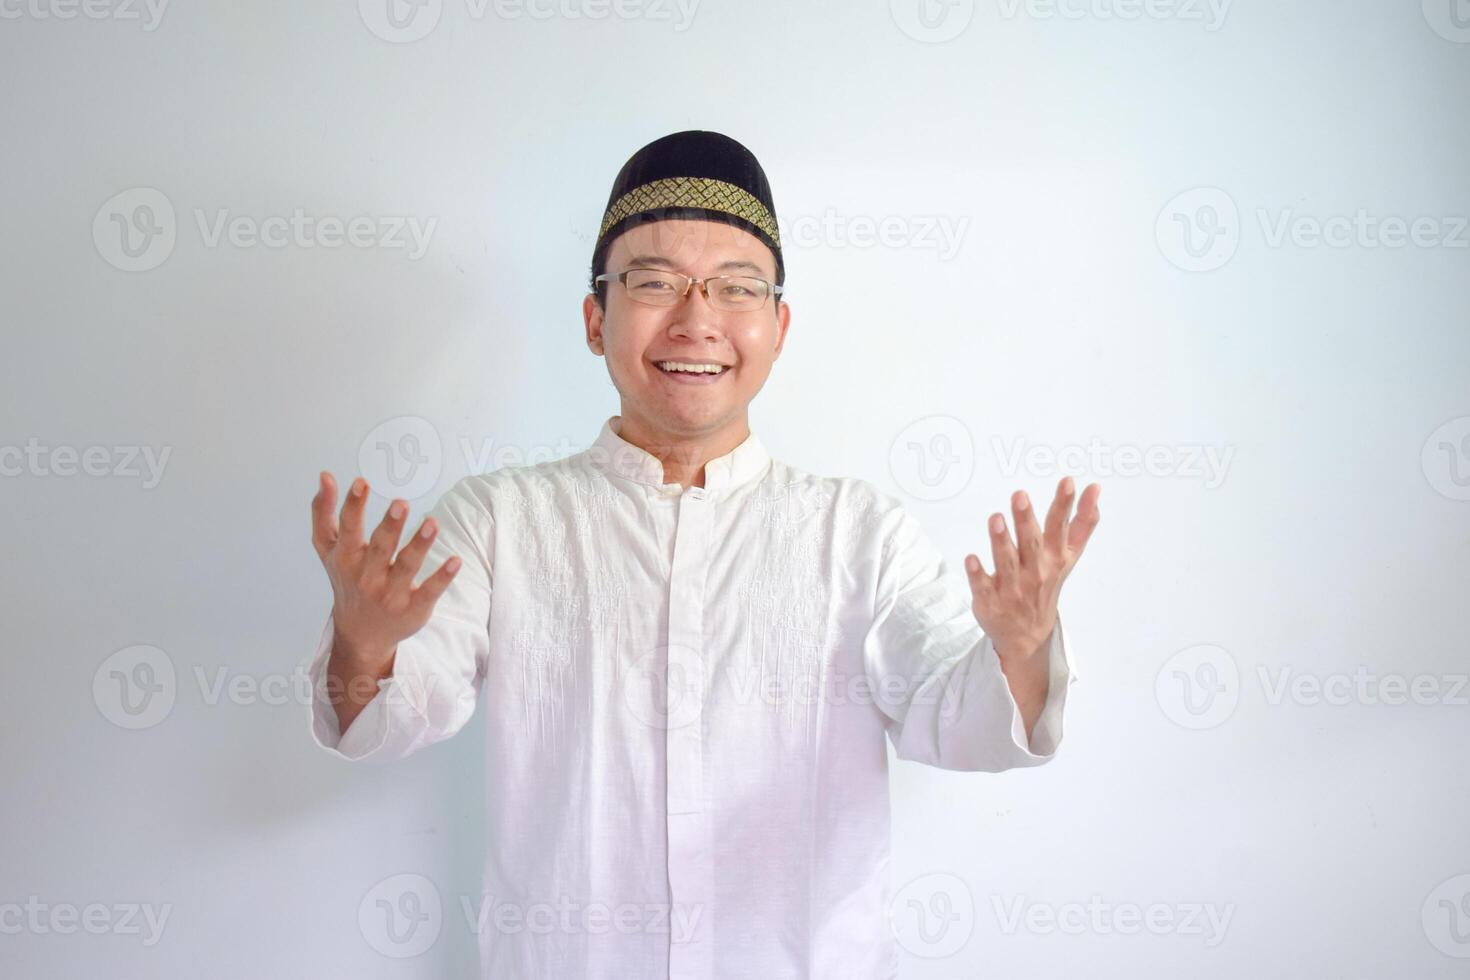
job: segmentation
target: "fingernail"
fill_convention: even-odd
[[[426,521],[420,529],[419,536],[426,539],[430,537],[432,533],[432,527]]]
[[[973,574],[978,571],[979,567],[978,560],[973,556],[967,556],[965,564],[968,571]]]
[[[406,507],[401,501],[395,501],[390,505],[389,512],[391,517],[396,520],[403,517]]]
[[[1003,517],[998,514],[994,514],[990,521],[990,528],[993,533],[1001,533],[1005,528],[1005,522]]]
[[[1069,495],[1073,493],[1074,489],[1074,485],[1071,476],[1064,477],[1062,489],[1064,494]]]
[[[353,496],[358,497],[362,497],[366,490],[366,481],[359,477],[354,481],[352,491]]]
[[[1017,506],[1017,511],[1025,511],[1029,506],[1029,500],[1026,494],[1022,491]]]

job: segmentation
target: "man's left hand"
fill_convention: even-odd
[[[1072,515],[1074,485],[1070,475],[1061,480],[1042,529],[1024,491],[1016,491],[1011,498],[1019,546],[1013,543],[1002,512],[991,515],[989,525],[995,573],[987,574],[976,554],[967,555],[965,562],[973,597],[972,610],[985,633],[990,637],[1003,666],[1024,662],[1043,648],[1055,628],[1060,588],[1076,564],[1099,519],[1100,484],[1089,484],[1078,501],[1075,520]]]

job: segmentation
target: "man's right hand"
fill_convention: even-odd
[[[369,487],[362,477],[355,479],[341,509],[340,523],[335,513],[337,492],[334,477],[324,470],[319,476],[319,490],[312,501],[313,545],[329,576],[334,595],[333,618],[335,629],[329,672],[346,682],[347,700],[360,708],[372,695],[353,697],[354,681],[363,674],[377,680],[390,675],[397,644],[422,628],[462,563],[458,556],[452,556],[432,575],[415,588],[413,583],[438,529],[433,517],[426,519],[410,542],[395,554],[408,512],[407,501],[394,499],[384,518],[366,542],[363,538],[363,519]],[[343,730],[358,713],[337,702]]]

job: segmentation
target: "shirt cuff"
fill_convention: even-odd
[[[363,707],[345,732],[340,731],[339,720],[329,692],[327,665],[330,657],[334,632],[333,616],[329,615],[308,672],[312,686],[311,735],[318,746],[342,758],[354,761],[376,756],[401,757],[412,747],[405,744],[397,751],[385,751],[395,733],[405,737],[424,728],[424,711],[411,695],[422,686],[413,684],[415,655],[409,639],[400,643],[395,654],[393,674],[377,681],[377,693]]]
[[[988,634],[981,654],[990,669],[997,673],[1011,710],[1011,739],[1016,752],[1025,760],[1021,765],[1032,765],[1050,761],[1062,741],[1064,708],[1069,686],[1077,679],[1059,615],[1047,645],[1048,679],[1048,695],[1028,741],[1021,711],[1000,666],[1000,661]]]

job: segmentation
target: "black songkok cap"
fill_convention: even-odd
[[[771,192],[765,173],[754,155],[740,143],[720,133],[692,130],[667,135],[643,147],[628,160],[617,175],[597,237],[590,274],[595,276],[609,246],[623,231],[640,224],[670,218],[697,218],[724,223],[749,231],[770,248],[776,261],[776,283],[784,281],[784,267]]]

